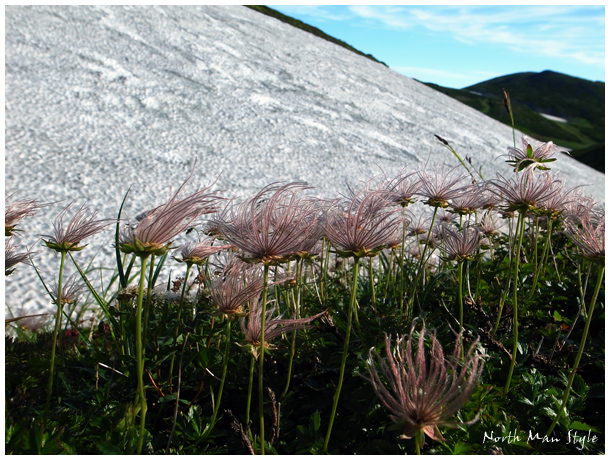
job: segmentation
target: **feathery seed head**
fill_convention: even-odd
[[[146,257],[151,254],[158,255],[163,255],[170,249],[171,240],[184,231],[198,218],[203,215],[216,212],[218,208],[219,201],[223,199],[215,194],[218,192],[209,192],[212,184],[183,198],[179,194],[193,175],[194,167],[189,176],[166,203],[145,212],[136,217],[136,221],[123,228],[120,235],[119,244],[120,250],[125,253],[133,253],[140,257]]]
[[[51,292],[54,302],[57,303],[58,294],[61,294],[61,306],[76,304],[77,303],[86,286],[81,280],[80,274],[75,273],[64,282],[61,289],[61,293],[59,293],[57,281],[51,284]]]
[[[482,243],[479,231],[473,226],[466,224],[459,232],[444,224],[440,231],[440,239],[439,248],[444,254],[443,259],[460,261],[469,260],[475,260],[476,254]]]
[[[71,209],[73,203],[71,203],[60,212],[53,224],[53,235],[41,235],[46,246],[58,252],[80,251],[87,245],[79,246],[81,241],[101,231],[106,227],[113,223],[114,219],[96,219],[97,215],[97,211],[90,213],[88,206],[84,205],[79,208],[69,221],[67,225],[64,225],[64,219],[67,213]]]
[[[238,315],[242,313],[246,304],[255,302],[262,292],[264,285],[262,273],[259,266],[248,264],[233,256],[229,261],[220,274],[214,277],[210,281],[209,292],[211,298],[218,308],[220,313],[226,315]]]
[[[525,169],[531,169],[547,170],[551,169],[542,164],[556,161],[556,158],[550,158],[560,151],[552,142],[543,143],[523,135],[522,140],[523,149],[522,150],[508,146],[508,154],[509,158],[506,162],[515,168],[514,171],[519,172]]]
[[[403,426],[402,438],[411,438],[422,433],[435,440],[443,441],[439,426],[457,427],[461,424],[451,421],[452,416],[465,404],[476,387],[483,369],[483,363],[480,356],[475,350],[476,342],[469,349],[460,366],[460,339],[456,339],[456,345],[451,359],[446,359],[435,333],[430,333],[423,325],[418,340],[414,340],[414,326],[406,340],[404,336],[397,339],[394,351],[391,350],[390,339],[386,333],[385,340],[386,357],[382,358],[377,351],[371,348],[367,365],[370,380],[378,397],[390,412],[392,420]],[[430,342],[430,348],[426,349],[425,340]],[[464,424],[476,423],[476,418]],[[380,373],[385,378],[386,384],[381,380]],[[416,341],[416,350],[412,350]]]
[[[605,259],[605,209],[598,212],[592,211],[583,214],[579,220],[571,219],[566,221],[566,231],[568,235],[577,246],[581,249],[583,257],[594,262],[604,263]]]
[[[297,254],[311,251],[322,234],[320,224],[321,215],[320,200],[312,197],[300,197],[301,192],[311,188],[307,184],[300,182],[293,182],[284,185],[272,184],[264,188],[258,193],[237,206],[229,209],[215,221],[224,239],[244,252],[243,260],[250,262],[261,262],[267,265],[277,265],[295,258]]]
[[[16,192],[14,192],[6,196],[5,201],[5,236],[8,237],[14,235],[18,230],[16,226],[23,218],[34,215],[38,209],[46,205],[40,203],[36,200],[32,200],[24,199],[16,201],[12,204],[8,204],[8,201],[14,196]]]
[[[229,249],[233,246],[229,245],[211,246],[216,238],[210,237],[197,242],[192,242],[183,246],[180,251],[182,257],[174,259],[179,262],[184,262],[190,265],[201,265],[212,255],[226,249]]]
[[[15,266],[19,263],[24,262],[31,255],[35,253],[30,251],[24,252],[16,252],[17,245],[13,243],[11,236],[5,244],[5,276],[9,275],[15,271]]]
[[[489,182],[489,190],[504,202],[504,210],[508,212],[513,212],[517,211],[521,213],[534,212],[540,211],[542,203],[556,194],[561,187],[561,182],[549,173],[534,174],[534,170],[529,169],[512,179],[507,179],[497,173],[497,180]]]
[[[421,186],[419,177],[418,177],[416,172],[405,173],[404,171],[394,178],[386,181],[382,183],[380,190],[384,190],[387,194],[390,201],[399,205],[405,207],[414,202],[414,196]]]
[[[327,313],[325,311],[308,318],[288,319],[282,319],[281,316],[272,317],[276,309],[266,310],[265,319],[264,349],[268,350],[274,348],[270,342],[282,335],[295,330],[304,329],[314,327],[309,323]],[[258,301],[250,304],[247,323],[245,317],[240,318],[240,325],[245,337],[245,342],[250,346],[250,350],[256,359],[259,355],[261,346],[261,325],[262,307]]]
[[[444,208],[449,206],[449,200],[455,199],[463,193],[464,182],[468,175],[456,173],[456,167],[448,173],[444,173],[444,171],[426,171],[421,169],[417,171],[420,181],[421,186],[419,190],[416,194],[428,199],[425,203],[431,206]]]
[[[388,199],[386,193],[382,191],[370,191],[364,190],[359,193],[355,194],[349,202],[336,202],[334,206],[330,211],[324,227],[326,236],[335,247],[337,253],[343,257],[369,257],[377,255],[381,250],[391,244],[395,244],[399,229],[402,223],[402,217],[398,209],[388,207],[391,203]]]
[[[454,213],[461,215],[467,215],[472,214],[490,203],[489,197],[484,192],[484,188],[479,185],[471,185],[464,188],[462,194],[450,200],[449,206]]]

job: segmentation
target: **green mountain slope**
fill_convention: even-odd
[[[510,126],[511,122],[503,102],[503,90],[508,91],[517,129],[541,141],[552,141],[559,145],[572,149],[571,153],[574,158],[604,173],[605,119],[605,83],[586,80],[551,71],[545,71],[540,73],[526,72],[500,77],[459,90],[428,83],[425,84]],[[551,120],[540,114],[563,118],[566,122]]]

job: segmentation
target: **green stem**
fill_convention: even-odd
[[[530,292],[528,296],[528,300],[530,300],[535,292],[539,276],[546,262],[546,259],[548,255],[548,251],[550,246],[552,227],[552,221],[549,217],[547,227],[547,238],[545,241],[545,245],[540,259],[540,263],[537,264]]]
[[[509,392],[511,380],[515,364],[518,345],[518,280],[520,256],[521,248],[523,237],[525,222],[524,223],[525,217],[523,212],[519,212],[519,218],[518,229],[520,226],[519,238],[516,251],[514,267],[513,290],[513,346],[511,363],[507,379],[504,390],[505,395]]]
[[[597,298],[604,276],[605,267],[602,264],[600,270],[598,277],[593,296],[590,305],[589,311],[586,318],[586,322],[576,358],[571,371],[566,389],[563,398],[561,407],[557,412],[557,414],[546,434],[547,438],[550,435],[565,409],[576,373],[585,347],[589,329],[593,314]]]
[[[435,206],[432,220],[425,243],[420,259],[420,262],[411,286],[411,292],[406,306],[407,310],[407,320],[409,320],[412,312],[408,310],[414,299],[422,269],[423,265],[424,267],[426,253],[429,243],[430,236],[432,231],[439,206]]]
[[[134,411],[134,423],[138,407],[140,411],[140,425],[137,449],[137,455],[141,454],[144,436],[145,420],[147,409],[146,397],[144,387],[144,353],[142,331],[142,310],[144,286],[146,275],[147,255],[141,258],[141,264],[139,285],[136,310],[136,335],[135,339],[136,351],[137,375],[137,390]]]
[[[534,270],[536,273],[538,266],[538,249],[539,227],[539,218],[540,217],[536,216],[535,221],[535,231],[533,235],[533,247],[534,255],[533,259],[534,263]]]
[[[331,416],[323,448],[323,453],[326,453],[328,449],[328,445],[332,429],[340,395],[344,376],[346,361],[348,352],[352,321],[352,314],[356,307],[356,300],[357,284],[359,265],[359,257],[354,257],[352,288],[350,303],[348,314],[348,321],[342,356],[339,379],[337,387],[334,395]]]
[[[296,296],[295,307],[295,317],[298,318],[300,317],[300,308],[301,286],[301,281],[302,271],[304,260],[302,259],[297,259],[296,264],[296,283],[297,283],[295,288],[297,292]],[[292,369],[295,352],[297,331],[295,330],[292,335],[292,339],[290,353],[287,375],[287,379],[284,391],[283,392],[280,397],[280,401],[284,398],[288,391],[291,379]]]
[[[416,432],[415,437],[416,455],[421,455],[421,445],[423,444],[425,435],[423,431],[421,429]]]
[[[504,304],[510,288],[511,279],[510,274],[512,270],[512,266],[514,259],[511,246],[509,253],[509,261],[508,274],[506,278],[506,285],[500,300],[498,313],[494,328],[491,334],[493,338],[496,333],[499,326]],[[509,220],[509,242],[512,233],[511,228],[511,220]],[[517,227],[516,233],[517,235],[518,229]]]
[[[186,288],[192,264],[193,263],[187,263],[187,268],[184,280],[183,282],[181,296],[178,308],[176,327],[175,326],[173,339],[174,346],[176,346],[180,323],[184,299],[186,291]],[[170,362],[169,379],[170,394],[172,393],[173,387],[172,389],[173,371],[175,358],[175,354],[173,354]]]
[[[146,304],[144,312],[143,329],[143,340],[142,338],[143,343],[146,343],[147,337],[149,316],[150,306],[151,305],[152,281],[154,273],[154,264],[155,254],[151,255],[149,278],[147,288],[147,295]]]
[[[372,300],[372,307],[374,311],[375,309],[376,304],[375,293],[374,274],[373,272],[372,257],[369,257],[369,267],[368,265],[369,272],[370,284]]]
[[[458,263],[458,307],[460,330],[460,339],[461,359],[464,360],[463,339],[463,329],[464,331],[463,322],[463,269],[464,261],[460,260]]]
[[[266,314],[267,292],[269,265],[264,264],[263,287],[261,322],[261,335],[260,339],[259,362],[258,388],[259,404],[260,441],[261,455],[265,454],[264,422],[263,401],[263,382],[264,346],[265,342],[264,339]]]
[[[248,430],[250,438],[252,440],[252,435],[250,427],[250,414],[251,400],[253,384],[253,378],[255,362],[255,357],[253,353],[251,356],[250,370],[249,379],[248,393],[246,409],[246,424],[248,424]]]
[[[210,423],[210,430],[212,429],[215,423],[217,415],[220,405],[224,386],[228,364],[228,360],[231,338],[231,319],[227,318],[226,336],[226,340],[225,351],[223,361],[223,368],[220,385],[217,398],[216,398],[214,410],[212,416]]]
[[[280,401],[284,398],[288,391],[291,379],[293,360],[295,352],[296,340],[297,332],[298,331],[294,330],[292,336],[290,355],[287,373],[287,378],[285,387],[283,392],[280,397]]]
[[[61,323],[62,301],[61,303],[62,280],[66,253],[62,251],[61,256],[59,274],[57,288],[57,308],[54,332],[52,344],[50,364],[49,369],[49,379],[47,387],[47,393],[44,416],[44,422],[46,426],[46,421],[50,407],[50,403],[52,392],[54,377],[54,371],[56,351],[56,346]]]

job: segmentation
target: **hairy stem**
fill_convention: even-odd
[[[187,262],[187,268],[184,280],[183,282],[181,296],[178,308],[177,319],[176,328],[175,326],[173,340],[174,346],[176,346],[179,329],[181,318],[181,314],[189,276],[192,264]],[[173,372],[175,357],[173,354],[170,362],[169,379],[170,395],[173,389],[172,386]]]
[[[264,354],[264,346],[265,342],[264,339],[266,314],[267,292],[269,265],[265,264],[264,266],[263,289],[262,301],[261,326],[260,346],[259,357],[258,393],[259,399],[259,412],[260,434],[260,441],[261,455],[265,455],[265,446],[264,427],[263,380]]]
[[[340,395],[343,381],[347,356],[348,352],[352,321],[352,314],[356,307],[356,301],[357,283],[359,267],[359,257],[354,257],[352,288],[350,303],[348,314],[348,321],[342,356],[339,379],[333,400],[333,405],[329,424],[323,448],[323,453],[326,453],[328,449],[328,445],[332,429]]]
[[[510,389],[510,385],[515,364],[518,345],[518,283],[519,265],[521,248],[523,237],[525,223],[524,222],[525,217],[523,212],[519,212],[519,222],[517,227],[519,231],[519,237],[516,250],[514,267],[513,288],[513,344],[511,364],[503,393],[507,394]]]
[[[585,325],[578,351],[576,358],[571,371],[566,389],[563,398],[561,407],[557,412],[557,414],[551,425],[547,431],[546,436],[549,436],[563,413],[567,404],[572,385],[585,347],[589,329],[593,314],[597,298],[604,276],[605,266],[601,265],[593,296],[591,301],[589,310],[586,317]]]
[[[51,355],[49,369],[49,379],[47,387],[47,394],[45,406],[44,417],[45,425],[50,405],[51,398],[54,379],[54,371],[57,341],[61,323],[62,302],[61,300],[62,282],[65,259],[66,252],[62,251],[61,256],[59,274],[57,288],[57,309],[55,321],[55,325],[52,343]]]
[[[145,420],[147,409],[146,397],[144,389],[144,355],[142,331],[142,311],[144,286],[146,275],[147,256],[141,258],[141,264],[139,285],[136,309],[136,335],[135,339],[137,372],[137,388],[134,411],[134,422],[137,411],[140,410],[140,425],[137,449],[137,455],[141,454],[142,450],[144,436]]]

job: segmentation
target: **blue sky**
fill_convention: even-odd
[[[479,5],[469,6],[447,5],[387,5],[383,6],[351,5],[269,5],[274,9],[314,26],[387,64],[392,69],[413,78],[453,88],[461,88],[503,75],[520,72],[551,70],[590,80],[605,81],[605,8],[603,4],[586,6],[568,5],[543,5],[535,6],[513,5]]]

